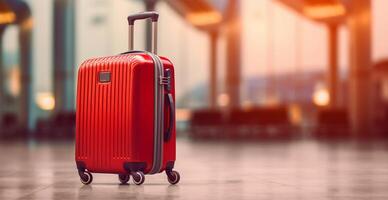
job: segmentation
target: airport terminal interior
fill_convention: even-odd
[[[388,199],[388,44],[388,0],[138,0],[0,0],[0,199],[221,199]],[[127,184],[121,184],[117,174],[93,173],[93,182],[85,186],[78,175],[75,155],[76,138],[78,69],[86,59],[120,54],[128,51],[128,27],[127,16],[141,11],[157,11],[159,15],[157,43],[157,54],[169,58],[175,66],[176,161],[174,169],[180,172],[180,182],[175,185],[170,184],[165,173],[146,175],[144,185],[135,185],[132,176]],[[134,49],[151,51],[154,46],[150,40],[153,28],[148,21],[135,23]]]

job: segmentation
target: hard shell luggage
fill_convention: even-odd
[[[179,183],[180,177],[179,173],[173,170],[175,161],[176,145],[175,116],[175,99],[174,68],[172,63],[167,58],[156,55],[158,12],[145,12],[128,17],[129,29],[129,51],[120,55],[89,59],[82,64],[78,71],[76,118],[76,146],[75,159],[81,182],[88,185],[93,181],[92,173],[109,173],[118,174],[121,183],[127,183],[132,175],[135,184],[140,185],[146,180],[144,174],[155,174],[165,171],[169,182],[173,184]],[[153,31],[152,37],[153,45],[153,52],[139,51],[133,51],[133,44],[134,22],[140,19],[151,19]]]

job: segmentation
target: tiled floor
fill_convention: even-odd
[[[72,143],[49,143],[33,144],[8,142],[0,143],[0,199],[197,199],[315,199],[388,199],[388,142],[376,141],[368,143],[350,142],[319,142],[311,140],[293,141],[285,142],[251,143],[194,142],[181,138],[178,142],[178,159],[176,168],[181,174],[181,183],[173,187],[168,184],[164,174],[152,176],[146,176],[146,182],[142,186],[118,184],[117,176],[109,175],[95,174],[93,183],[89,186],[84,186],[80,183],[78,175],[75,169]]]

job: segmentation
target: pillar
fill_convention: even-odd
[[[240,2],[237,0],[230,0],[228,11],[228,17],[227,15],[228,20],[226,37],[227,39],[227,55],[226,78],[226,87],[227,93],[229,97],[229,107],[233,108],[240,106],[240,96],[241,74],[241,32],[242,28],[241,25],[240,6]]]
[[[4,71],[3,51],[3,36],[5,28],[5,26],[1,26],[0,24],[0,105],[4,105],[3,101],[4,97],[5,88],[4,87],[5,83],[4,82],[5,78]],[[0,121],[2,118],[3,111],[1,108],[3,107],[0,107]]]
[[[75,72],[74,74],[75,64],[75,23],[74,19],[75,13],[75,4],[74,0],[55,0],[54,3],[54,51],[54,85],[55,107],[55,112],[70,111],[75,110]]]
[[[330,107],[334,108],[339,106],[338,103],[338,90],[339,86],[338,82],[339,78],[338,73],[338,25],[336,24],[331,24],[329,25],[328,26],[328,36],[329,34],[328,43],[328,50],[329,60],[328,65],[329,63],[327,78],[328,85],[330,97]]]
[[[210,37],[210,63],[209,84],[210,82],[209,96],[210,108],[214,109],[215,108],[217,107],[217,53],[217,45],[218,35],[217,31],[212,31],[209,33]]]
[[[35,125],[35,121],[31,119],[34,106],[32,81],[32,51],[31,53],[32,47],[32,17],[26,17],[20,24],[19,38],[20,60],[21,91],[20,92],[20,121],[23,128],[27,128],[32,130]]]
[[[370,133],[372,118],[372,108],[371,104],[372,100],[371,81],[371,41],[371,0],[364,0],[360,1],[352,1],[349,10],[349,15],[347,20],[347,24],[349,29],[350,58],[349,83],[349,109],[352,129],[354,133],[361,134],[366,134]]]

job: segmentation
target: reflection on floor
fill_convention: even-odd
[[[83,186],[80,182],[75,167],[73,155],[73,143],[5,143],[0,143],[0,199],[128,199],[132,198],[147,199],[388,199],[388,142],[377,141],[365,143],[353,142],[321,142],[309,140],[282,142],[241,143],[219,142],[194,142],[181,138],[178,142],[178,158],[176,169],[180,171],[182,178],[178,186],[169,186],[164,175],[147,176],[145,184],[141,186],[118,184],[117,176],[111,175],[95,174],[93,184],[89,186]]]

